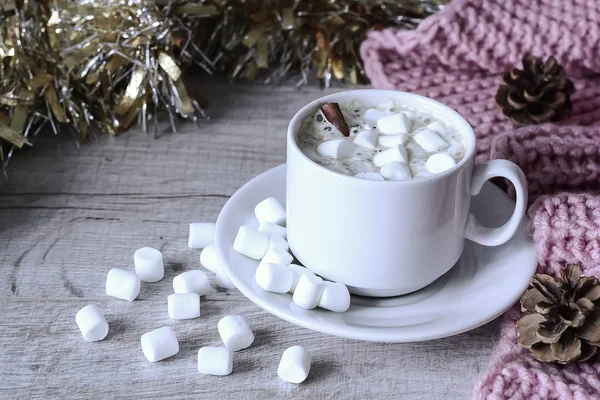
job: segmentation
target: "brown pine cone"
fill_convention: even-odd
[[[521,299],[521,311],[527,313],[517,323],[518,343],[529,350],[536,359],[542,362],[555,362],[561,364],[586,361],[595,356],[600,345],[600,284],[597,278],[588,276],[582,277],[579,265],[569,264],[561,272],[561,279],[557,282],[553,277],[543,274],[536,274],[531,281],[532,288],[527,291]]]
[[[572,104],[569,97],[575,90],[573,82],[566,78],[564,68],[559,65],[554,57],[549,57],[546,62],[531,55],[525,55],[522,60],[523,70],[515,68],[502,74],[502,81],[495,98],[497,105],[502,108],[504,114],[513,121],[515,125],[520,126],[553,121],[557,121],[563,117],[571,114]]]

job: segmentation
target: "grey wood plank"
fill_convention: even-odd
[[[33,149],[17,154],[11,164],[9,181],[0,183],[0,303],[0,398],[61,398],[86,397],[153,398],[169,397],[188,398],[203,396],[229,398],[349,398],[468,399],[477,375],[487,364],[498,333],[498,321],[468,333],[436,341],[407,344],[364,343],[316,333],[281,320],[260,309],[235,290],[214,290],[202,304],[202,317],[191,321],[169,321],[166,309],[166,296],[172,292],[171,279],[181,271],[198,268],[199,251],[187,249],[187,223],[195,221],[214,221],[228,198],[247,180],[285,161],[285,134],[288,121],[300,106],[324,94],[319,89],[264,86],[197,82],[200,92],[209,93],[211,121],[202,123],[202,130],[189,123],[180,124],[178,134],[165,133],[157,140],[135,131],[116,138],[101,136],[94,144],[77,146],[68,136],[38,138]],[[219,344],[216,322],[226,314],[246,315],[257,336],[254,346],[235,355],[234,374],[225,378],[202,376],[196,371],[196,352],[202,345]],[[111,267],[132,268],[132,251],[146,244],[163,250],[166,262],[166,277],[161,282],[143,285],[139,299],[130,303],[104,296],[105,275]],[[138,341],[142,333],[164,325],[172,325],[180,339],[181,351],[176,357],[153,365],[145,361]],[[277,362],[284,349],[294,344],[306,345],[315,360],[309,380],[300,386],[286,384],[276,377]],[[90,302],[104,308],[111,330],[105,342],[84,343],[73,320],[76,312]]]

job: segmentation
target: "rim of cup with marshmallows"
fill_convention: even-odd
[[[346,91],[325,96],[308,104],[298,111],[289,124],[287,135],[287,170],[286,174],[287,234],[290,249],[302,264],[324,278],[347,285],[351,293],[379,297],[406,294],[427,286],[451,269],[459,259],[464,247],[465,239],[487,246],[502,245],[513,236],[524,216],[527,202],[527,183],[523,172],[512,162],[505,160],[495,160],[475,165],[476,136],[468,122],[454,110],[434,100],[415,94],[390,90],[363,89]],[[364,105],[376,105],[390,100],[432,116],[461,134],[465,150],[464,157],[452,167],[436,174],[403,181],[383,181],[362,179],[336,172],[316,163],[304,154],[297,141],[303,120],[329,102],[345,103],[351,101],[359,101]],[[509,220],[501,227],[486,227],[481,225],[469,211],[471,196],[477,195],[486,181],[495,177],[505,177],[513,183],[517,195],[515,209]]]

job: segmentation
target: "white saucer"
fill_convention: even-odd
[[[239,189],[225,205],[217,221],[215,240],[219,259],[226,274],[239,290],[252,301],[272,314],[298,325],[314,330],[338,336],[360,340],[382,342],[406,342],[428,340],[455,335],[478,327],[492,320],[510,308],[525,291],[537,265],[536,251],[526,231],[528,220],[523,221],[515,236],[507,244],[497,247],[484,247],[467,241],[463,255],[457,264],[446,274],[429,286],[415,293],[392,298],[372,298],[353,296],[351,308],[343,314],[320,309],[306,310],[300,308],[293,303],[291,294],[277,294],[264,291],[255,284],[254,275],[258,262],[233,251],[233,241],[240,226],[245,224],[257,228],[258,224],[253,212],[255,204],[272,195],[285,204],[285,187],[286,165],[281,165],[258,176]],[[489,226],[498,226],[508,219],[515,205],[500,189],[488,183],[472,203],[473,211],[481,222]]]

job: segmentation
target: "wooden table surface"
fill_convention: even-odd
[[[202,130],[190,123],[181,124],[176,134],[169,133],[167,125],[158,140],[134,130],[117,138],[101,136],[94,143],[78,146],[69,135],[37,137],[34,149],[17,154],[10,163],[9,180],[0,183],[0,398],[236,398],[341,398],[469,399],[476,377],[488,365],[498,334],[498,321],[451,338],[412,344],[377,344],[339,338],[301,328],[267,313],[234,290],[214,289],[202,304],[202,317],[186,321],[171,321],[167,315],[166,298],[172,291],[172,278],[181,272],[199,268],[199,250],[187,249],[188,222],[215,221],[226,200],[245,182],[264,171],[285,162],[285,129],[294,112],[306,103],[329,92],[313,88],[271,87],[213,82],[196,84],[209,99],[211,121],[202,123]],[[228,314],[244,314],[257,336],[253,346],[236,354],[233,373],[226,377],[203,376],[197,372],[197,352],[200,347],[221,343],[216,328],[218,320]],[[165,278],[158,283],[143,284],[139,298],[132,303],[105,296],[105,278],[110,267],[133,269],[133,252],[144,245],[161,249],[165,259]],[[172,326],[180,341],[180,352],[174,357],[158,363],[147,362],[140,348],[140,336],[147,331],[166,325]],[[301,385],[288,384],[278,379],[276,371],[281,352],[296,343],[309,349],[314,360],[309,378]],[[111,329],[105,341],[94,343],[84,342],[75,323],[75,312],[91,302],[103,308]],[[214,274],[208,273],[214,288]]]

